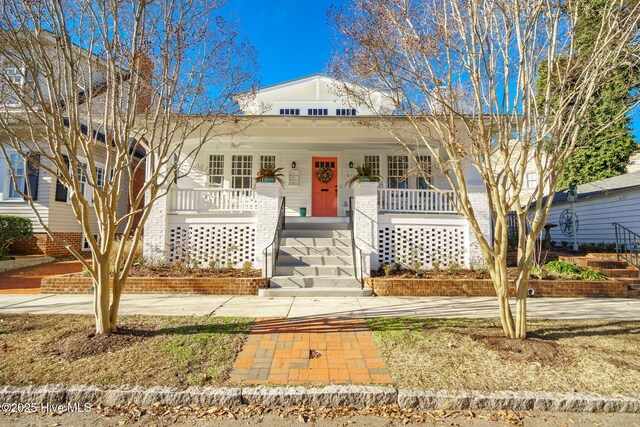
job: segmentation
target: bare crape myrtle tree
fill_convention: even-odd
[[[127,1],[44,0],[38,1],[3,0],[0,15],[0,97],[0,138],[3,157],[9,160],[12,184],[23,183],[24,168],[51,176],[56,195],[67,199],[69,215],[75,216],[91,251],[91,259],[87,260],[68,242],[55,235],[37,208],[30,181],[15,187],[37,215],[40,225],[54,241],[65,246],[84,266],[93,280],[96,333],[115,332],[121,294],[133,263],[144,225],[156,200],[165,196],[173,184],[176,175],[188,173],[187,157],[195,155],[204,144],[221,135],[241,131],[247,124],[233,116],[237,111],[234,94],[252,92],[255,53],[233,26],[219,16],[220,0]],[[118,209],[119,205],[130,206],[126,213]]]
[[[597,12],[601,18],[596,39],[589,55],[579,55],[575,35],[590,5],[586,2],[534,0],[521,1],[487,0],[355,0],[347,8],[331,11],[336,28],[339,51],[332,65],[332,72],[340,78],[385,92],[403,119],[380,115],[375,124],[387,129],[408,151],[419,149],[431,155],[435,170],[440,170],[453,193],[458,212],[468,220],[477,239],[496,291],[504,335],[511,338],[526,338],[527,324],[526,297],[536,242],[546,223],[553,197],[545,197],[554,194],[568,159],[575,151],[580,126],[589,119],[588,106],[604,77],[619,66],[636,66],[638,59],[638,26],[640,15],[638,2],[615,0],[606,2]],[[508,226],[507,218],[509,211],[515,211],[519,227],[515,293],[516,307],[515,320],[509,303],[509,283],[507,275]],[[480,223],[482,219],[470,196],[475,180],[486,193],[492,220],[492,237],[484,234]],[[375,107],[380,100],[348,83],[340,88],[356,103]],[[531,197],[523,197],[527,168],[537,171],[537,185]],[[536,83],[540,77],[551,83],[539,91]],[[450,188],[435,188],[441,192]]]

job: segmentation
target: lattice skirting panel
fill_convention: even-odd
[[[248,261],[255,262],[256,229],[254,225],[241,224],[227,225],[214,224],[216,225],[188,225],[174,226],[170,231],[170,262],[179,260],[185,263],[200,265],[204,267],[208,266],[213,262],[219,267],[232,266],[237,267]]]
[[[441,267],[449,267],[453,261],[460,267],[466,265],[467,249],[466,235],[464,227],[458,226],[395,225],[397,226],[386,226],[379,229],[378,239],[379,263],[386,263],[390,264],[397,263],[405,267],[413,269],[430,269],[434,267],[434,261]]]

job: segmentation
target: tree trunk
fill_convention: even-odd
[[[500,318],[504,333],[506,338],[514,338],[516,335],[515,327],[513,317],[509,303],[508,291],[507,293],[499,294],[498,297],[500,316]]]
[[[111,331],[113,332],[117,331],[117,320],[119,309],[120,298],[122,293],[122,290],[119,282],[114,279],[112,284],[113,288],[113,295],[110,309],[109,318],[109,322]]]
[[[498,259],[496,258],[491,272],[490,272],[498,300],[500,319],[503,330],[506,337],[511,338],[515,337],[515,326],[509,303],[509,286],[506,268],[501,267]]]
[[[93,265],[96,270],[96,275],[97,279],[94,279],[94,306],[96,322],[96,334],[104,334],[114,332],[111,325],[109,305],[110,301],[110,288],[111,280],[110,269],[108,261],[104,260],[99,257],[93,256]]]
[[[529,272],[530,268],[523,267],[523,270],[520,275],[516,280],[516,338],[522,339],[526,339],[527,331],[527,291],[529,284]]]
[[[526,294],[522,297],[517,296],[516,301],[516,333],[515,337],[521,339],[526,339],[527,331],[527,317],[526,298]]]

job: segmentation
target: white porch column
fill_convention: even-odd
[[[169,260],[168,229],[168,218],[167,216],[170,193],[165,196],[161,197],[154,201],[151,211],[144,226],[143,247],[143,253],[145,258],[152,263],[165,263]],[[148,191],[144,198],[149,201],[151,197]]]
[[[378,186],[378,182],[356,182],[353,187],[354,203],[352,207],[354,210],[354,235],[357,246],[363,253],[364,275],[368,277],[371,269],[378,269],[378,246],[377,242],[378,226],[378,195],[377,190]]]
[[[256,268],[263,268],[265,264],[264,255],[264,249],[272,243],[277,226],[278,221],[281,187],[279,183],[256,183],[256,190],[257,207],[256,216],[256,245],[255,250]]]
[[[489,207],[488,197],[484,186],[469,186],[469,198],[475,214],[475,216],[485,238],[492,244],[491,237],[492,232],[491,227],[491,213]],[[485,263],[479,243],[473,230],[470,224],[467,222],[468,243],[467,260],[467,269],[473,264],[476,267],[485,265]]]

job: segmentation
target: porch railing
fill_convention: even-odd
[[[456,212],[452,200],[455,200],[453,191],[443,193],[433,190],[403,189],[378,189],[378,212],[414,213],[451,213]]]
[[[612,223],[615,231],[616,249],[617,259],[626,261],[630,264],[640,269],[640,235],[625,227],[618,223]]]
[[[222,213],[253,212],[257,210],[256,196],[255,191],[251,189],[173,189],[170,193],[168,211],[170,213],[206,213],[217,212]]]

